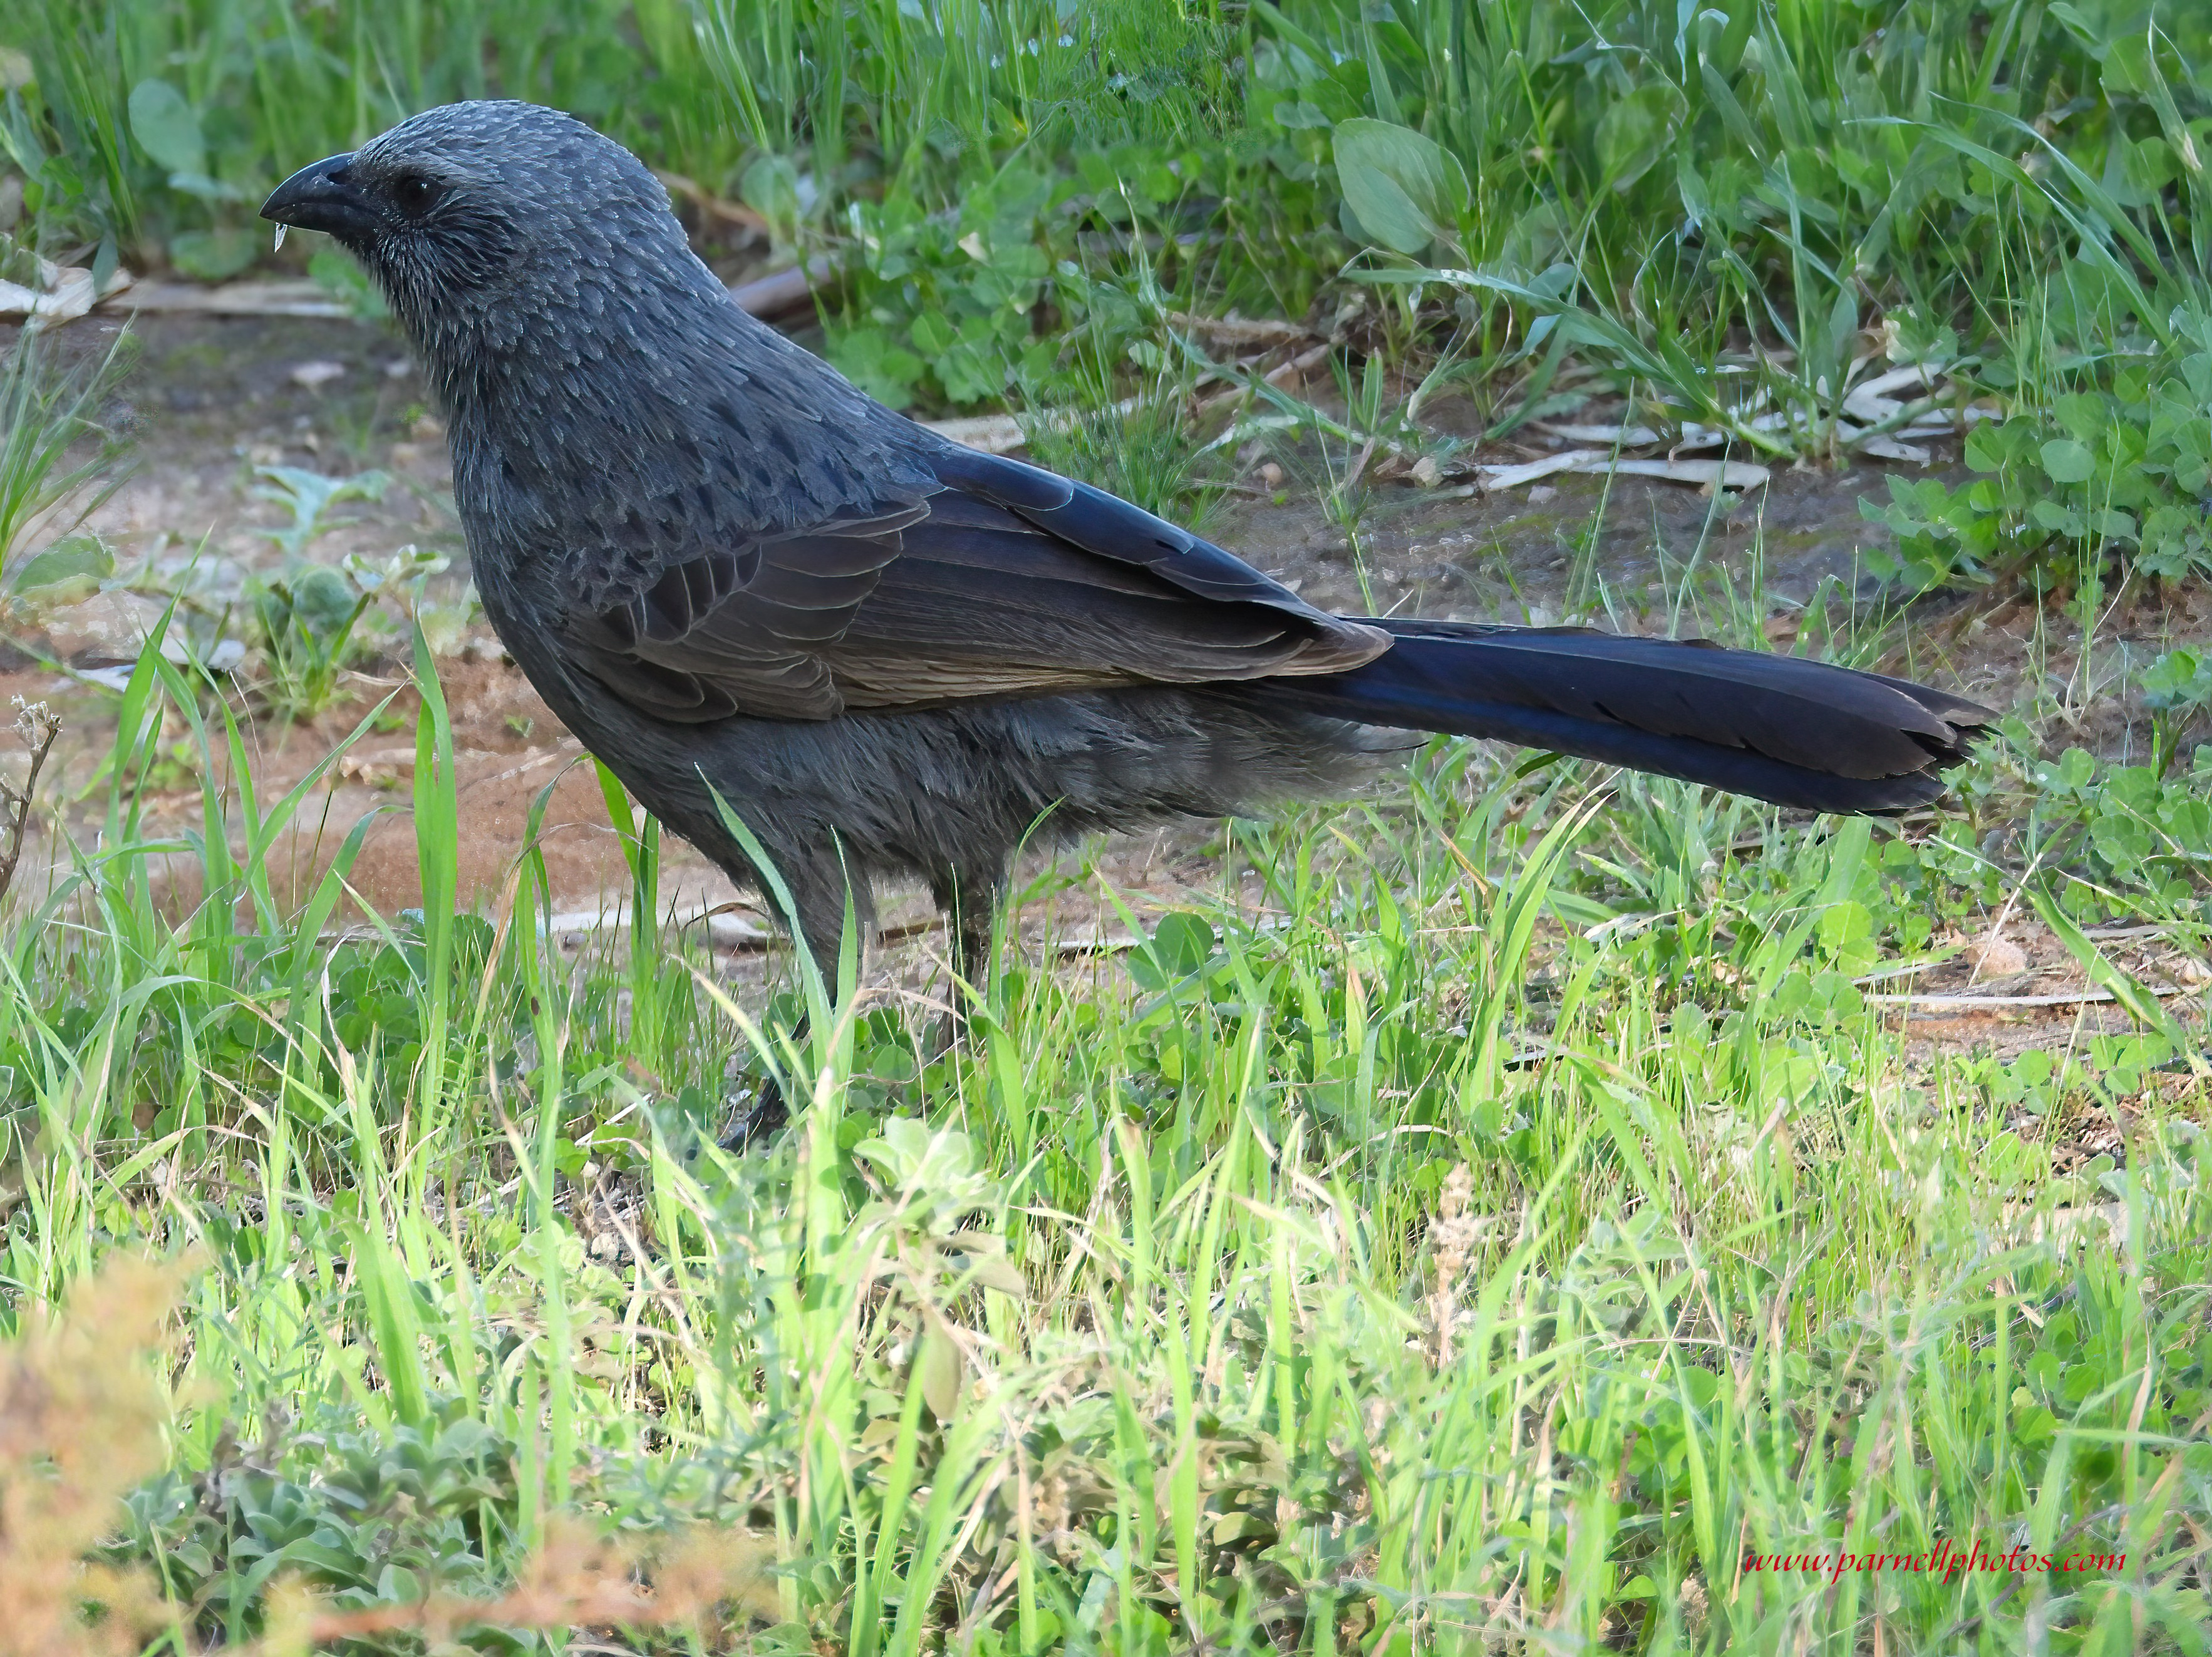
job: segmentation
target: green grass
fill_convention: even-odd
[[[268,257],[252,207],[278,178],[430,102],[495,93],[554,101],[605,127],[699,195],[742,202],[781,252],[832,254],[829,354],[872,392],[921,409],[1085,395],[1101,370],[1125,386],[1156,379],[1172,343],[1161,299],[1302,320],[1365,284],[1387,300],[1357,345],[1418,377],[1446,367],[1493,434],[1602,394],[1638,420],[1717,425],[1744,457],[1842,456],[1863,438],[1842,405],[1879,355],[1949,369],[1963,405],[2003,416],[1967,452],[1987,487],[1926,483],[1881,503],[1913,586],[2031,575],[2064,591],[2100,587],[2115,557],[2164,580],[2201,568],[2212,392],[2210,21],[2201,6],[1950,0],[1705,7],[1536,0],[1472,9],[1459,0],[1297,0],[1239,6],[1122,0],[1072,9],[1030,1],[489,0],[452,5],[289,7],[264,0],[25,0],[0,27],[29,78],[8,95],[0,143],[48,250],[88,261],[166,262],[212,278]],[[1600,374],[1564,398],[1562,373],[1578,363]]]
[[[97,422],[98,404],[128,355],[121,343],[104,359],[80,365],[74,372],[58,372],[44,359],[37,334],[21,335],[0,361],[0,585],[15,590],[41,582],[42,571],[25,567],[33,532],[55,529],[57,515],[69,520],[58,527],[72,527],[113,470],[119,446]],[[59,568],[49,551],[45,580]]]
[[[762,1652],[1418,1654],[1504,1649],[2203,1652],[2212,1514],[2212,1231],[2203,1065],[2212,754],[2188,742],[2212,678],[2191,647],[2118,665],[2154,715],[2148,755],[2068,748],[2101,618],[2123,594],[2201,581],[2212,335],[2205,278],[2206,25],[2200,11],[1997,4],[1658,6],[890,4],[132,5],[33,0],[0,21],[33,71],[5,104],[4,147],[47,253],[223,272],[263,257],[251,204],[282,173],[436,99],[497,90],[562,102],[767,224],[777,248],[840,259],[827,347],[872,388],[921,410],[1021,401],[1042,455],[1169,509],[1200,507],[1270,433],[1354,542],[1377,491],[1349,474],[1378,442],[1451,458],[1422,410],[1461,397],[1489,435],[1577,407],[1729,427],[1739,458],[1838,457],[1843,379],[1882,325],[1888,359],[1940,361],[1990,413],[1963,448],[1974,476],[1918,480],[1876,505],[1894,540],[1893,600],[1944,581],[2048,597],[2033,651],[2075,617],[2082,681],[2029,692],[1940,812],[1887,825],[1791,819],[1685,787],[1437,744],[1370,801],[1223,828],[1202,907],[1139,916],[1075,857],[1028,895],[1086,887],[1137,940],[1119,954],[1008,950],[962,1050],[931,1052],[936,1007],[836,962],[777,964],[769,995],[737,994],[682,929],[564,954],[532,826],[495,911],[459,910],[453,738],[428,649],[416,651],[417,913],[348,920],[356,829],[314,890],[293,889],[288,841],[339,755],[276,799],[254,787],[247,708],[321,701],[361,595],[282,588],[292,675],[258,701],[148,648],[79,810],[94,826],[51,894],[25,880],[0,936],[0,1320],[68,1298],[118,1255],[182,1258],[167,1471],[133,1494],[105,1555],[155,1573],[174,1652],[258,1639],[288,1580],[352,1609],[503,1588],[568,1514],[633,1536],[701,1519],[767,1539],[775,1608],[732,1637]],[[2130,1021],[2024,1050],[1909,1047],[1881,997],[2000,914],[2034,918]],[[0,539],[11,589],[97,576],[88,549],[31,549],[28,519],[98,476],[98,388],[22,349],[0,377]],[[1229,311],[1343,326],[1330,398],[1271,393],[1170,315]],[[2076,1571],[1754,1571],[1748,1556],[1975,1546],[2110,1561]],[[1672,619],[1747,640],[1767,619],[1758,560],[1667,572]],[[1824,599],[1802,636],[1941,678],[1944,640]],[[713,1146],[731,1099],[771,1068],[806,1107],[786,1138],[739,1159]],[[640,916],[661,913],[659,835],[603,774]],[[462,1628],[472,1649],[608,1648],[603,1636]],[[1250,384],[1225,428],[1182,423],[1188,391]],[[2120,1126],[2124,1156],[2060,1157],[2087,1117]],[[1607,601],[1595,527],[1572,576],[1583,604]],[[2171,986],[2124,969],[2143,937],[2168,954]],[[149,809],[177,774],[202,780],[190,810]]]
[[[297,915],[275,900],[270,853],[314,780],[272,802],[223,766],[236,731],[209,690],[149,651],[125,699],[100,847],[12,931],[0,1022],[16,1143],[3,1261],[15,1311],[61,1296],[115,1252],[190,1254],[171,1472],[139,1492],[112,1556],[151,1562],[201,1640],[251,1637],[276,1572],[356,1605],[495,1587],[566,1506],[634,1529],[705,1517],[774,1539],[780,1622],[752,1636],[757,1649],[1182,1651],[1194,1643],[1391,1653],[1594,1639],[1637,1650],[1830,1648],[2008,1650],[2036,1625],[2068,1649],[2199,1649],[2212,1383],[2206,1147],[2191,1010],[2014,1059],[1911,1053],[1856,983],[2002,900],[1974,822],[2008,823],[2060,895],[2053,913],[2151,925],[2203,953],[2203,780],[1990,759],[1963,780],[1970,812],[1907,836],[1863,823],[1797,825],[1672,784],[1623,781],[1607,799],[1574,767],[1501,777],[1444,744],[1371,806],[1232,826],[1218,841],[1220,904],[1157,920],[1126,956],[1004,970],[963,1053],[927,1058],[927,1009],[855,990],[848,967],[748,1009],[671,932],[628,955],[564,959],[542,935],[543,873],[521,847],[512,925],[454,912],[453,771],[441,700],[426,696],[414,802],[425,907],[331,939],[346,859]],[[2127,1557],[2081,1577],[1846,1574],[1835,1581],[1745,1571],[1747,1551],[1919,1554],[1974,1544]],[[733,1064],[758,1053],[811,1104],[779,1148],[733,1161],[710,1144]],[[151,838],[134,789],[165,717],[203,751],[205,825]],[[2051,1150],[2079,1111],[2129,1109],[2129,1156],[2053,1177]],[[182,915],[162,901],[157,859],[197,862],[207,896]],[[651,838],[631,846],[643,912],[657,907]],[[814,1035],[778,1035],[811,998]]]

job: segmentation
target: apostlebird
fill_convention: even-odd
[[[1412,731],[1455,732],[1550,750],[1812,810],[1885,813],[1929,800],[1988,711],[1942,690],[1796,658],[1594,631],[1328,614],[1221,548],[1094,487],[957,445],[867,397],[834,369],[745,313],[691,249],[661,185],[628,150],[563,113],[515,101],[437,106],[289,178],[261,209],[273,222],[330,233],[362,261],[418,354],[447,416],[456,498],[483,608],[503,644],[550,707],[643,804],[745,885],[760,877],[716,804],[718,792],[787,882],[805,943],[834,950],[848,910],[868,928],[877,878],[923,880],[954,926],[964,973],[978,980],[1011,854],[1041,822],[1046,837],[1256,810],[1276,800],[1341,794]]]

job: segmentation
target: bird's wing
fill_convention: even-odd
[[[1101,686],[1204,683],[1345,671],[1389,647],[1384,633],[1321,612],[1229,553],[1112,496],[1020,464],[949,448],[933,457],[939,486],[914,500],[791,531],[741,537],[732,546],[679,541],[643,565],[631,590],[573,608],[565,631],[569,650],[599,682],[648,714],[682,723],[732,717],[823,719],[850,708],[898,708]]]

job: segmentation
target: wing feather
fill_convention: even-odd
[[[894,708],[1115,685],[1206,683],[1346,670],[1389,648],[1380,630],[1327,616],[1225,552],[1114,498],[1027,467],[979,471],[962,458],[948,467],[947,486],[915,501],[730,545],[695,545],[696,525],[618,600],[572,611],[565,642],[586,671],[646,713],[679,723],[750,717],[822,720],[851,707]]]

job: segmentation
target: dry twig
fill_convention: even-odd
[[[1179,312],[1169,312],[1165,319],[1171,325],[1224,342],[1239,344],[1289,344],[1312,337],[1313,331],[1304,325],[1285,321],[1206,317]]]
[[[4,854],[0,854],[0,897],[3,897],[11,886],[18,867],[24,835],[30,816],[40,772],[61,730],[61,723],[44,701],[27,705],[19,696],[14,700],[18,712],[15,725],[32,758],[25,785],[21,792],[0,778],[0,797],[3,797],[9,817],[5,828],[9,841]]]

